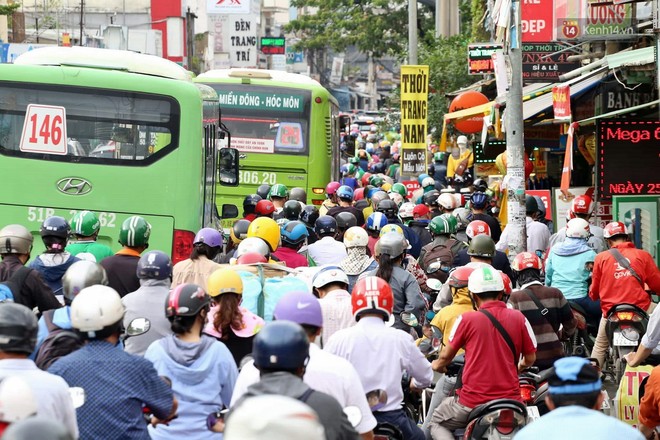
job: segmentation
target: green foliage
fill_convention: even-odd
[[[482,0],[471,0],[471,30],[472,42],[486,42],[490,41],[490,36],[486,30],[483,23],[486,13],[486,3]]]
[[[11,3],[13,4],[4,5],[0,5],[0,15],[4,15],[7,16],[11,15],[22,6],[21,5],[20,3]]]

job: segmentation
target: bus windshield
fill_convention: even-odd
[[[179,135],[180,108],[176,100],[163,96],[133,92],[104,90],[88,88],[32,84],[28,86],[21,84],[3,83],[0,87],[0,154],[40,159],[123,165],[148,165],[177,147]]]
[[[310,92],[305,90],[282,88],[277,88],[275,94],[272,88],[252,85],[228,84],[209,84],[218,92],[223,121],[231,134],[231,146],[247,153],[307,154],[309,150],[309,132]]]

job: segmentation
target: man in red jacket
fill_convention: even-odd
[[[652,291],[660,292],[660,272],[651,255],[643,250],[636,249],[626,233],[625,225],[621,222],[611,222],[604,229],[604,236],[610,249],[600,253],[595,258],[591,285],[589,293],[590,298],[594,300],[601,299],[601,309],[603,314],[592,354],[598,360],[599,365],[603,365],[608,344],[606,332],[606,315],[613,306],[624,303],[632,304],[650,313],[654,307],[650,296],[645,289],[645,284]],[[620,264],[615,255],[618,252],[628,264]]]

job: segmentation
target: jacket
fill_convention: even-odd
[[[579,299],[587,296],[588,292],[588,281],[591,275],[590,271],[587,268],[587,264],[593,262],[596,257],[596,253],[588,245],[586,240],[574,238],[567,238],[565,241],[560,243],[552,248],[546,262],[546,268],[545,281],[546,285],[558,288],[563,294],[566,299]]]
[[[107,257],[99,263],[106,271],[108,278],[109,286],[116,290],[119,294],[122,297],[139,289],[140,285],[137,275],[137,265],[140,258],[140,254],[132,249],[124,248],[111,257]]]
[[[293,268],[304,267],[308,267],[308,261],[305,255],[300,254],[297,250],[291,248],[280,246],[273,254],[280,261],[286,264],[286,267]]]
[[[413,313],[421,323],[426,310],[426,303],[419,286],[415,278],[411,273],[400,267],[396,266],[393,269],[392,274],[388,282],[392,290],[394,298],[393,314],[395,322],[393,327],[407,331],[409,328],[406,324],[402,323],[400,315],[403,311]],[[377,270],[366,272],[363,276],[377,276]]]
[[[79,254],[86,254],[80,256],[81,259],[88,259],[88,257],[93,256],[95,262],[100,262],[105,258],[113,255],[113,251],[107,246],[96,241],[91,240],[87,241],[79,241],[73,242],[66,246],[66,251],[75,256]]]
[[[509,260],[507,256],[504,252],[498,251],[497,250],[492,260],[491,265],[496,269],[501,271],[507,275],[511,280],[514,285],[517,278],[516,274],[512,271]],[[454,259],[454,267],[458,267],[467,265],[471,261],[470,257],[467,253],[467,248],[465,248],[460,250]]]
[[[444,307],[436,314],[431,322],[431,324],[439,329],[442,334],[442,342],[445,347],[448,343],[450,333],[458,317],[467,312],[474,311],[475,309],[471,299],[469,296],[467,288],[462,288],[457,291],[453,298],[451,305]],[[463,352],[462,348],[459,353]]]
[[[196,284],[206,290],[208,277],[216,270],[222,267],[222,266],[207,258],[203,255],[200,255],[196,260],[188,259],[179,262],[173,267],[172,276],[172,288],[182,284],[189,283]]]
[[[51,289],[55,295],[63,295],[62,288],[62,277],[68,268],[74,263],[81,260],[67,252],[57,254],[50,254],[48,253],[40,255],[30,263],[29,267],[39,272],[46,283]]]
[[[420,241],[420,246],[423,247],[430,243],[433,240],[428,230],[429,220],[414,220],[408,223],[408,227],[419,237]]]
[[[171,334],[171,326],[163,311],[163,308],[167,300],[170,288],[170,279],[163,280],[141,279],[140,282],[141,287],[134,292],[130,293],[121,299],[125,309],[125,313],[123,319],[124,328],[128,328],[131,321],[137,318],[147,318],[150,322],[150,327],[148,331],[141,335],[128,337],[124,342],[125,350],[129,353],[142,356],[153,342]]]
[[[31,270],[27,276],[20,292],[14,298],[15,302],[26,306],[31,309],[37,308],[42,313],[47,310],[60,308],[62,305],[54,295],[51,289],[43,280],[40,273],[35,270]],[[6,255],[0,264],[0,281],[6,281],[23,265],[17,256],[13,255]]]
[[[254,337],[265,324],[264,320],[243,307],[239,307],[243,317],[242,322],[242,327],[237,329],[232,327],[229,335],[224,340],[221,330],[215,328],[214,323],[215,318],[219,310],[219,306],[215,305],[210,309],[204,329],[204,333],[220,341],[225,345],[232,355],[237,366],[239,366],[244,357],[251,354]]]

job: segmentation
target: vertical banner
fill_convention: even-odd
[[[566,84],[553,86],[552,93],[554,119],[561,120],[570,121],[571,119],[570,85]]]
[[[564,195],[568,195],[568,189],[570,186],[571,172],[573,168],[573,140],[575,131],[579,125],[575,122],[570,124],[567,135],[566,147],[561,179],[560,186],[561,191]]]
[[[402,161],[401,176],[417,176],[422,173],[426,172],[426,164],[427,146],[426,141],[427,129],[429,65],[401,65],[401,124],[402,146]]]

